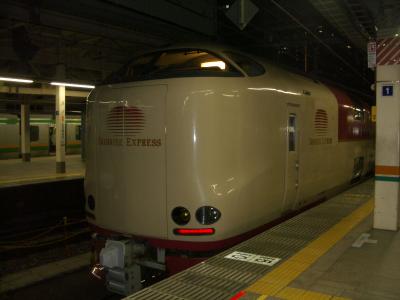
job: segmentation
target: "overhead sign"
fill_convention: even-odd
[[[385,85],[383,86],[382,87],[382,96],[393,96],[393,85]]]
[[[400,64],[400,37],[399,36],[395,37],[387,38],[379,40],[378,41],[376,48],[376,61],[377,65],[393,65]]]
[[[226,16],[238,27],[242,30],[244,29],[253,18],[259,10],[257,6],[256,6],[249,0],[236,0],[230,7],[228,11],[226,12]]]
[[[368,68],[370,68],[372,69],[376,67],[376,42],[370,42],[367,44],[368,62]]]
[[[266,256],[249,253],[237,251],[235,251],[224,257],[225,258],[229,259],[242,261],[252,263],[260,264],[269,266],[273,266],[274,265],[282,259],[279,258]]]

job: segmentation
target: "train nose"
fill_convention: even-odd
[[[94,105],[89,112],[89,119],[94,123],[89,125],[89,144],[93,151],[89,151],[95,158],[89,157],[87,163],[94,166],[86,168],[92,172],[87,174],[87,194],[95,198],[96,225],[110,229],[114,231],[160,238],[166,237],[166,220],[165,135],[165,105],[167,90],[167,85],[151,85],[153,86],[103,87],[97,93]]]

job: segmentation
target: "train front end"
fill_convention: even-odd
[[[165,147],[165,98],[167,89],[166,85],[135,86],[118,85],[100,87],[90,97],[88,101],[88,147],[86,185],[87,209],[90,222],[97,227],[124,234],[162,238],[166,237]]]
[[[141,237],[150,237],[160,239],[166,239],[166,189],[165,136],[165,99],[167,91],[166,85],[143,85],[133,86],[128,83],[109,86],[101,86],[92,93],[88,100],[87,125],[87,170],[85,184],[87,203],[86,211],[89,222],[97,233],[96,242],[104,240],[105,246],[99,253],[99,263],[107,269],[107,284],[110,290],[122,294],[127,294],[141,285],[141,265],[132,261],[135,257],[154,253],[147,253],[146,244],[141,241]],[[142,258],[141,264],[151,263],[162,272],[165,268],[161,252],[151,257]],[[124,279],[131,276],[129,282]]]
[[[217,220],[220,214],[207,204],[212,199],[205,197],[198,184],[199,174],[194,174],[193,166],[199,163],[198,144],[193,138],[198,129],[199,109],[211,100],[207,87],[224,85],[232,77],[243,77],[237,69],[230,69],[220,58],[201,50],[181,49],[151,53],[137,58],[110,77],[105,84],[94,89],[87,101],[87,161],[85,182],[86,210],[87,217],[94,230],[95,243],[102,244],[98,254],[100,268],[105,269],[108,289],[119,294],[128,294],[142,287],[143,282],[154,276],[154,273],[171,272],[168,263],[169,256],[167,251],[176,253],[181,244],[193,249],[196,242],[217,239],[213,227],[196,221],[193,209],[190,223],[190,213],[184,207],[202,207],[201,213]],[[208,124],[207,118],[205,114],[204,122]],[[173,170],[181,170],[178,174]],[[182,263],[174,261],[174,265]],[[182,186],[189,179],[189,183]]]

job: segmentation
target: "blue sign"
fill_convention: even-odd
[[[382,86],[382,96],[393,96],[393,86],[391,85],[387,85],[389,86]]]

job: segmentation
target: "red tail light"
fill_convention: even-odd
[[[204,235],[211,235],[215,233],[215,229],[213,228],[204,228],[192,229],[180,228],[176,228],[178,229],[174,229],[174,234],[179,235],[195,236]]]

